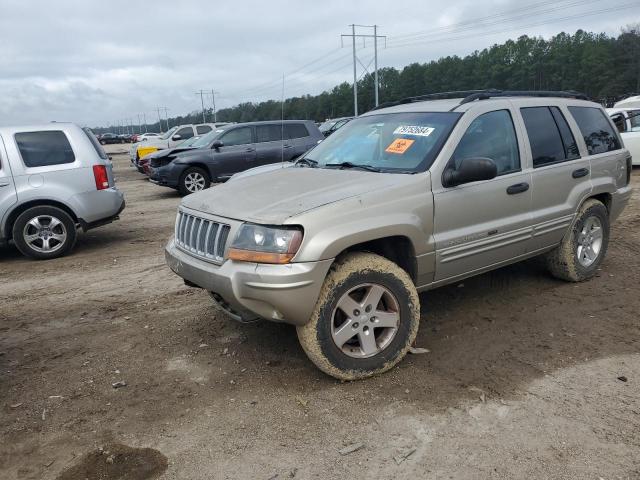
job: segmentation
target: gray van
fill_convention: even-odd
[[[363,378],[389,370],[402,359],[416,339],[420,318],[419,293],[534,256],[542,255],[552,275],[567,281],[584,281],[594,276],[605,256],[610,236],[610,224],[620,215],[631,195],[631,158],[614,126],[601,106],[574,92],[525,92],[473,91],[410,98],[367,113],[351,121],[290,166],[237,177],[216,188],[184,198],[179,208],[174,237],[166,247],[167,264],[190,285],[208,290],[215,302],[237,320],[260,318],[296,325],[299,341],[310,359],[323,371],[344,381]]]
[[[37,259],[51,259],[69,253],[75,244],[78,228],[86,230],[108,223],[116,219],[125,206],[124,196],[115,186],[111,161],[91,131],[70,123],[52,123],[44,125],[0,128],[0,243],[6,243],[11,240],[24,255]]]

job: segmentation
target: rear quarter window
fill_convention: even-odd
[[[87,128],[83,128],[84,133],[85,133],[91,142],[96,152],[100,157],[101,158],[106,160],[108,157],[102,146],[97,139],[95,135],[91,130]]]
[[[15,134],[15,140],[24,163],[28,167],[34,167],[49,166],[73,163],[76,159],[72,148],[64,132],[60,131],[36,131],[34,132],[23,132]]]
[[[583,107],[569,106],[569,110],[576,121],[585,141],[589,155],[593,155],[615,150],[622,148],[618,135],[612,127],[606,115],[601,109],[593,107]]]

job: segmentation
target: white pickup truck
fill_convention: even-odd
[[[606,109],[608,114],[617,126],[626,147],[632,155],[632,166],[640,166],[640,96],[633,96],[616,103],[613,108]]]
[[[158,137],[152,138],[147,138],[145,141],[132,144],[130,151],[131,162],[136,166],[139,159],[144,156],[155,151],[174,147],[185,140],[197,136],[201,136],[212,131],[216,128],[228,124],[219,122],[217,123],[207,123],[192,125],[194,124],[174,126],[165,133]]]

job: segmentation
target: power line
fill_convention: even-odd
[[[430,31],[421,32],[412,34],[413,38],[393,37],[388,43],[393,46],[399,42],[403,44],[409,41],[417,41],[418,38],[427,38],[436,37],[444,35],[455,34],[466,31],[474,30],[478,28],[486,28],[491,26],[509,23],[524,18],[529,18],[532,14],[541,15],[567,9],[575,6],[598,2],[600,0],[574,0],[570,4],[557,6],[536,12],[519,12],[519,14],[510,16],[490,22],[477,21],[465,22],[459,24],[455,24]]]
[[[540,8],[549,5],[553,5],[562,8],[566,8],[575,4],[580,4],[589,3],[589,1],[563,0],[548,0],[546,1],[522,6],[516,9],[507,10],[502,12],[483,17],[477,18],[427,30],[409,33],[402,35],[394,35],[390,42],[422,35],[441,32],[445,33],[452,29],[464,26],[481,24],[486,21],[502,17],[508,16],[514,13],[519,14]],[[561,6],[561,4],[570,2],[570,5]],[[530,11],[527,15],[533,15]],[[535,12],[536,15],[543,12]]]
[[[638,3],[634,3],[621,5],[613,8],[609,7],[604,9],[596,10],[568,16],[560,17],[522,25],[515,25],[506,30],[504,29],[474,33],[458,36],[451,37],[449,36],[440,38],[419,40],[400,44],[395,44],[388,47],[390,49],[400,48],[408,46],[417,45],[425,43],[438,43],[447,42],[474,37],[485,36],[502,33],[512,30],[514,28],[526,28],[551,24],[567,20],[583,18],[602,13],[607,13],[624,10],[634,7],[638,7]]]

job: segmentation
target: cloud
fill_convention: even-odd
[[[380,30],[396,48],[380,49],[380,65],[401,67],[414,61],[423,62],[445,55],[464,54],[525,33],[548,36],[561,30],[573,31],[578,28],[615,34],[633,11],[616,12],[614,7],[626,0],[613,0],[607,3],[612,12],[554,23],[557,18],[598,8],[593,1],[560,0],[556,3],[528,0],[526,5],[540,4],[530,17],[546,22],[531,28],[522,27],[529,19],[511,20],[501,12],[516,12],[524,6],[518,0],[490,0],[480,3],[469,0],[445,1],[404,0],[387,2],[325,0],[321,2],[272,0],[268,2],[253,0],[230,2],[205,1],[101,2],[58,0],[3,0],[0,15],[0,89],[0,125],[68,119],[86,125],[104,125],[144,113],[153,119],[156,106],[167,106],[172,116],[199,109],[200,99],[194,93],[200,89],[216,89],[218,108],[241,102],[281,97],[281,75],[286,74],[286,96],[320,92],[342,81],[351,81],[351,47],[340,48],[340,35],[350,31],[348,23],[381,24]],[[365,46],[358,42],[359,54],[365,66],[374,54],[370,40]],[[407,37],[414,32],[428,32],[436,30],[440,36]],[[450,29],[461,22],[472,22],[461,32]],[[477,24],[477,18],[495,16],[484,21],[490,28]],[[483,37],[483,32],[495,30],[500,32]],[[446,38],[464,37],[454,41]],[[409,44],[416,39],[424,42]]]

